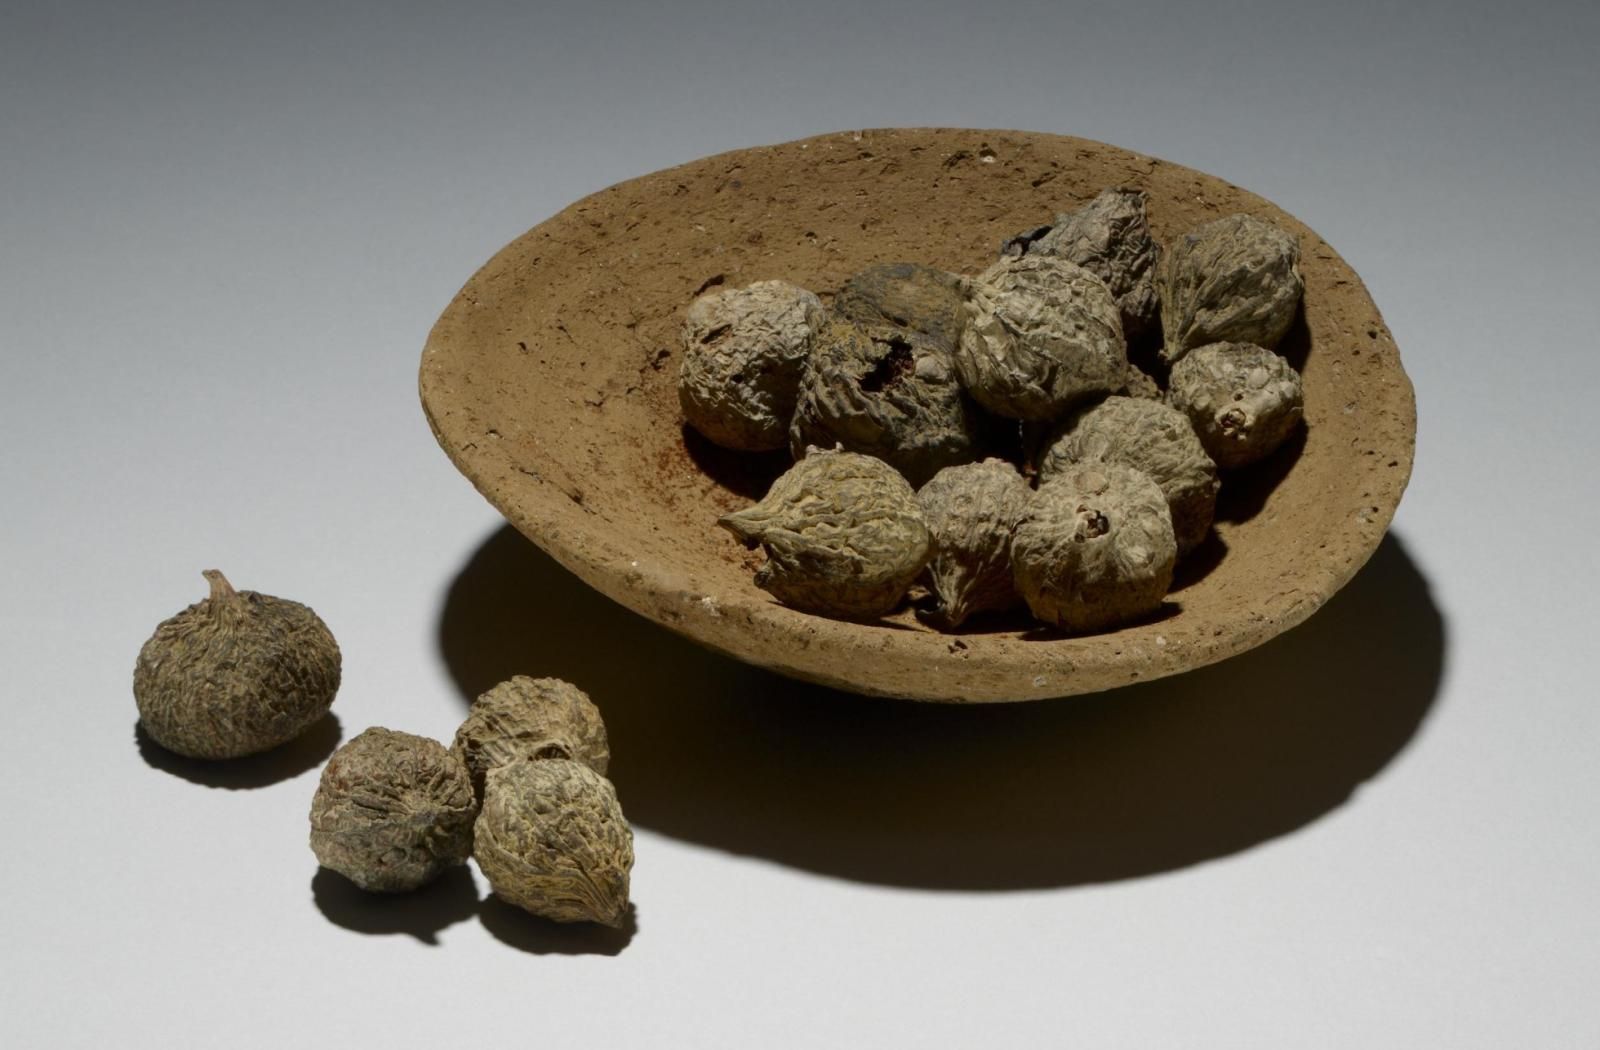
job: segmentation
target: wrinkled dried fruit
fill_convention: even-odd
[[[1118,463],[1142,472],[1158,484],[1168,502],[1179,556],[1187,553],[1203,542],[1212,522],[1219,485],[1217,469],[1184,413],[1158,400],[1114,396],[1069,418],[1056,433],[1039,462],[1039,479],[1045,484],[1075,463]]]
[[[311,846],[319,862],[369,891],[396,892],[419,888],[452,865],[464,863],[472,848],[472,831],[477,809],[470,778],[460,759],[435,740],[374,726],[339,748],[325,767],[311,805]]]
[[[866,326],[835,320],[818,332],[804,372],[790,430],[790,449],[798,460],[807,447],[842,448],[882,458],[916,485],[943,467],[973,459],[974,425],[949,354],[919,334],[887,326]]]
[[[1217,343],[1193,349],[1171,370],[1170,397],[1173,405],[1187,415],[1209,454],[1224,469],[1244,466],[1264,458],[1282,444],[1302,421],[1303,391],[1300,377],[1283,357],[1262,347],[1246,343]]]
[[[1163,400],[1165,396],[1156,380],[1137,366],[1130,363],[1123,386],[1116,392],[1125,396],[1156,400]]]
[[[1103,282],[1087,270],[1054,256],[1032,254],[1000,260],[968,285],[967,316],[955,360],[961,381],[972,397],[995,414],[1023,420],[1050,420],[1084,399],[1114,391],[1126,381],[1127,359],[1117,305]]]
[[[1167,502],[1155,482],[1141,472],[1119,464],[1091,463],[1068,467],[1036,491],[1012,538],[1013,572],[1018,589],[1036,618],[1074,632],[1092,631],[1123,624],[1158,608],[1171,583],[1176,548]]]
[[[163,622],[141,649],[134,670],[133,689],[141,724],[150,737],[167,749],[192,758],[223,759],[258,753],[288,742],[323,717],[332,704],[340,682],[341,654],[325,623],[306,605],[248,590],[236,592],[218,570],[206,570],[211,595]]]
[[[765,451],[784,447],[803,365],[813,336],[826,320],[825,308],[813,293],[784,281],[767,280],[743,288],[721,289],[699,297],[689,306],[682,334],[683,355],[679,380],[679,402],[688,423],[714,444],[736,450]]]
[[[964,320],[962,284],[958,275],[917,263],[902,262],[874,265],[848,278],[833,300],[832,308],[835,315],[866,325],[887,325],[909,330],[925,336],[947,353],[954,352]]]
[[[1160,250],[1150,233],[1146,213],[1148,195],[1141,190],[1105,189],[1081,208],[1057,215],[1053,226],[1043,227],[1017,235],[1002,245],[1002,256],[1032,254],[1053,255],[1083,267],[1103,280],[1118,303],[1124,336],[1132,344],[1155,332],[1160,305],[1154,281]]]
[[[937,603],[935,619],[944,627],[957,627],[972,613],[1009,609],[1019,602],[1012,576],[1010,557],[1011,532],[1027,507],[1032,491],[1012,464],[998,458],[943,469],[916,493],[930,531],[929,577]]]
[[[469,769],[475,791],[481,800],[487,771],[520,759],[560,758],[578,761],[604,776],[610,758],[607,736],[599,711],[584,691],[561,679],[516,676],[479,695],[456,734],[452,749]]]
[[[894,609],[926,562],[929,543],[928,530],[911,485],[880,459],[860,454],[811,448],[799,462],[775,481],[765,498],[756,505],[723,517],[719,522],[750,548],[760,544],[769,559],[755,575],[755,582],[785,604],[805,612],[849,619],[873,619]]]
[[[628,908],[630,872],[634,859],[632,833],[622,813],[612,783],[583,764],[560,758],[541,761],[525,760],[492,769],[487,775],[484,802],[476,823],[473,855],[496,896],[533,914],[560,922],[596,922],[619,927],[623,922]]]
[[[1303,290],[1297,238],[1266,221],[1237,213],[1208,223],[1177,239],[1168,248],[1159,277],[1164,344],[1160,355],[1169,364],[1175,363],[1194,347],[1222,341],[1247,342],[1270,348],[1276,346],[1292,324]]]

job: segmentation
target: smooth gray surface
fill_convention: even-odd
[[[814,4],[584,5],[10,5],[0,28],[0,614],[7,857],[0,871],[0,1041],[10,1046],[508,1045],[638,1047],[910,1046],[1589,1047],[1600,1045],[1596,689],[1589,674],[1596,574],[1593,400],[1598,388],[1600,18],[1592,4],[862,4]],[[414,395],[417,355],[430,324],[468,274],[503,243],[575,198],[624,178],[716,151],[844,128],[911,124],[1030,128],[1098,138],[1213,172],[1271,198],[1324,234],[1367,280],[1418,388],[1421,423],[1417,470],[1390,543],[1345,594],[1284,640],[1207,674],[1073,704],[959,713],[842,699],[705,656],[591,596],[509,534],[433,444]],[[218,772],[173,764],[135,745],[133,656],[155,622],[204,594],[200,570],[215,565],[239,584],[312,603],[342,641],[346,680],[335,710],[345,739],[372,723],[448,738],[471,692],[509,670],[567,674],[589,687],[613,724],[616,783],[639,829],[633,936],[599,937],[528,924],[465,873],[418,900],[366,903],[314,867],[305,810],[335,727],[283,758]]]

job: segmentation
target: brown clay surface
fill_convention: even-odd
[[[1306,619],[1365,563],[1386,530],[1411,470],[1415,430],[1414,397],[1390,334],[1358,277],[1318,235],[1265,200],[1201,172],[1095,142],[1039,133],[950,129],[892,129],[842,133],[719,155],[629,181],[587,197],[510,243],[473,276],[436,323],[423,354],[420,383],[427,418],[452,461],[515,526],[589,584],[639,613],[715,650],[794,676],[864,693],[964,702],[1038,698],[1094,691],[1191,669],[1246,650]],[[788,461],[782,454],[744,455],[717,450],[683,430],[676,394],[679,325],[687,303],[706,288],[782,277],[829,297],[847,275],[871,263],[911,259],[970,274],[992,262],[1001,241],[1115,185],[1148,190],[1151,228],[1161,241],[1230,211],[1252,212],[1300,235],[1306,286],[1303,317],[1280,349],[1304,373],[1306,430],[1267,462],[1223,480],[1217,535],[1182,564],[1163,613],[1142,624],[1095,636],[1063,637],[1021,620],[974,621],[956,635],[922,626],[907,609],[876,625],[836,622],[783,608],[751,582],[762,555],[742,550],[714,520],[759,497]]]

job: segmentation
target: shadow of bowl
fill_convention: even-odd
[[[1366,568],[1310,621],[1246,654],[1185,674],[1103,693],[1029,704],[949,706],[867,699],[783,677],[712,653],[606,600],[508,526],[493,532],[449,588],[438,625],[440,649],[464,702],[514,673],[563,677],[588,691],[605,714],[614,758],[610,771],[631,822],[668,836],[856,881],[941,889],[1002,890],[1101,882],[1167,871],[1230,854],[1296,830],[1339,806],[1398,754],[1420,726],[1438,690],[1446,652],[1445,622],[1399,538],[1386,537]]]

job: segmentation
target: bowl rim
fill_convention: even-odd
[[[1396,347],[1389,353],[1393,366],[1381,408],[1400,420],[1396,444],[1383,448],[1382,457],[1397,461],[1392,498],[1379,498],[1359,534],[1364,538],[1339,560],[1308,567],[1296,600],[1214,636],[1208,645],[1171,649],[1130,645],[1107,656],[1106,634],[1060,638],[1072,652],[1040,663],[1046,669],[1031,677],[973,653],[971,636],[906,631],[898,626],[829,620],[786,608],[752,586],[748,595],[713,594],[695,575],[618,548],[606,525],[582,512],[583,490],[559,479],[537,476],[496,459],[485,446],[470,441],[464,415],[442,404],[452,379],[447,363],[457,321],[479,303],[479,294],[538,232],[628,187],[759,153],[861,142],[867,135],[1048,140],[1069,148],[1107,152],[1155,164],[1222,186],[1310,231],[1308,226],[1272,202],[1199,170],[1094,140],[1036,131],[939,127],[907,127],[836,131],[780,143],[728,150],[631,178],[584,196],[502,246],[464,283],[429,331],[419,370],[419,394],[429,426],[450,460],[509,522],[585,583],[626,607],[710,649],[802,679],[856,693],[948,702],[994,702],[1045,698],[1097,691],[1192,670],[1237,655],[1303,622],[1356,573],[1378,548],[1410,479],[1415,453],[1415,394]],[[963,669],[946,689],[907,691],[877,676],[863,680],[855,662],[869,652],[880,658],[905,645],[904,634],[962,643]],[[1355,271],[1318,235],[1319,264],[1338,268],[1388,335],[1375,304]],[[773,651],[755,642],[774,635],[802,640],[803,659],[794,659],[794,650]],[[1009,688],[973,690],[970,682],[1005,671],[1012,675]],[[495,490],[497,480],[525,486],[536,498],[514,498]],[[862,631],[873,635],[873,644],[845,641]]]

